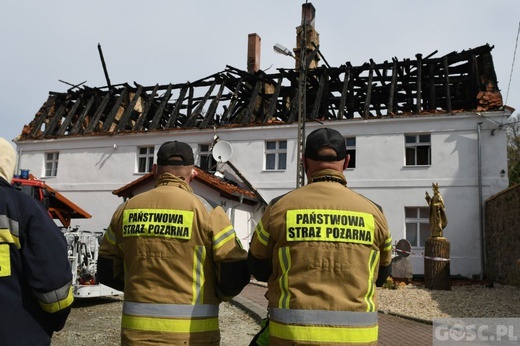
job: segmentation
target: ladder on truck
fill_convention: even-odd
[[[68,257],[71,265],[73,278],[73,292],[75,298],[86,298],[112,296],[122,295],[122,292],[105,285],[98,282],[97,275],[97,264],[100,241],[104,233],[103,231],[93,231],[81,230],[77,228],[66,229],[64,233],[68,246]]]

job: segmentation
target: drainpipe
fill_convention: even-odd
[[[477,130],[478,140],[478,178],[479,200],[479,211],[480,223],[481,245],[481,268],[480,279],[482,280],[484,277],[484,273],[486,262],[486,250],[485,237],[484,214],[483,204],[482,197],[483,199],[482,186],[482,170],[481,137],[481,128],[482,122],[478,122]]]
[[[232,225],[235,225],[235,214],[236,206],[234,206],[230,208],[229,217]]]
[[[15,175],[20,173],[20,162],[22,153],[22,149],[17,147],[17,158],[16,162]]]

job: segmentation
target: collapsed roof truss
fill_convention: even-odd
[[[19,140],[54,138],[66,136],[105,134],[230,126],[248,126],[272,123],[292,123],[298,120],[299,80],[299,71],[292,69],[279,69],[278,73],[268,74],[262,71],[252,74],[227,65],[225,70],[194,82],[149,86],[123,84],[109,87],[93,88],[86,86],[74,86],[65,93],[52,92],[31,123],[25,127]],[[322,67],[306,71],[306,105],[304,111],[307,121],[324,120],[366,119],[424,113],[450,113],[463,110],[475,110],[481,107],[502,107],[501,96],[498,103],[486,105],[479,101],[478,95],[484,92],[491,92],[499,95],[491,53],[492,47],[485,45],[480,47],[458,53],[454,52],[439,58],[416,56],[416,60],[393,60],[378,64],[371,61],[360,66],[353,66],[349,63],[336,68]]]

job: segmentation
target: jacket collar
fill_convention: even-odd
[[[343,173],[333,169],[324,169],[315,172],[312,174],[309,180],[309,184],[315,182],[328,181],[341,183],[341,184],[346,186],[347,182],[344,174]]]
[[[187,191],[192,192],[193,192],[192,188],[191,187],[184,179],[167,172],[166,172],[162,174],[161,174],[157,180],[156,179],[155,187],[167,185],[170,186],[175,186]]]

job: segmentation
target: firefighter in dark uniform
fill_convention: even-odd
[[[18,346],[50,345],[50,340],[53,333],[62,329],[70,311],[73,300],[71,267],[67,255],[67,244],[64,236],[40,202],[34,198],[14,189],[10,183],[13,177],[15,167],[16,153],[11,144],[0,137],[0,345],[5,346],[9,345]]]
[[[386,219],[380,207],[346,187],[346,179],[343,173],[349,162],[344,138],[338,131],[328,128],[319,128],[308,135],[303,160],[308,184],[271,201],[257,226],[250,245],[248,261],[251,272],[256,279],[268,282],[267,295],[269,310],[270,345],[376,345],[378,338],[376,285],[382,285],[390,271],[391,259],[391,238]]]
[[[247,266],[247,252],[243,249],[225,212],[220,206],[213,206],[203,198],[194,194],[189,184],[195,178],[194,159],[191,147],[185,143],[175,141],[163,143],[157,154],[157,164],[153,165],[156,181],[155,188],[137,195],[123,203],[115,212],[101,244],[98,271],[100,281],[115,288],[124,289],[124,303],[122,321],[122,345],[148,345],[152,344],[179,345],[220,345],[220,333],[218,319],[219,304],[238,294],[249,281],[250,275]]]

